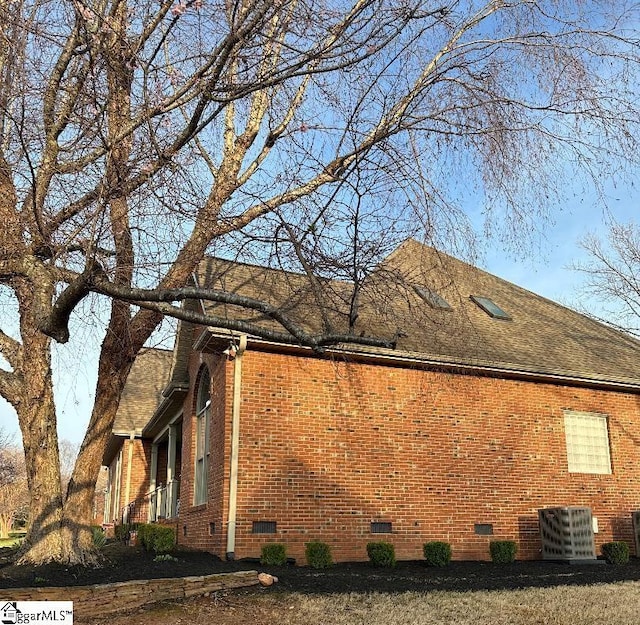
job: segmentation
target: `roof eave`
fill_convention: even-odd
[[[640,380],[621,378],[599,378],[581,375],[576,372],[568,372],[529,368],[503,363],[475,360],[468,360],[427,355],[423,353],[382,348],[373,348],[355,344],[350,345],[342,344],[329,348],[325,348],[322,353],[331,354],[393,366],[418,366],[470,375],[481,375],[542,382],[559,385],[577,386],[636,393],[640,393]],[[201,351],[225,349],[226,341],[235,336],[230,330],[207,327],[200,335],[193,349]],[[270,341],[254,336],[248,336],[248,342],[254,349],[269,350],[310,355],[319,354],[308,347]]]
[[[172,383],[166,387],[163,393],[163,399],[157,408],[149,421],[142,430],[142,436],[145,438],[151,438],[155,437],[175,414],[176,411],[182,407],[184,399],[189,391],[188,386]]]
[[[132,431],[112,431],[104,451],[102,461],[102,466],[109,466],[112,462],[119,450],[124,440],[135,438],[142,438],[142,433],[140,429],[137,429]]]

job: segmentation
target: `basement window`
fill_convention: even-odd
[[[275,534],[277,530],[277,525],[276,521],[254,521],[252,525],[252,534]]]
[[[412,285],[415,291],[431,308],[445,310],[452,310],[452,309],[449,303],[437,293],[425,287],[418,285]]]
[[[371,533],[392,533],[392,522],[371,522],[371,526],[370,529]]]
[[[511,316],[503,310],[489,298],[472,295],[469,297],[474,303],[491,317],[496,319],[507,320],[512,320]]]

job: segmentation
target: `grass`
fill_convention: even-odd
[[[135,614],[138,625],[151,625],[161,621],[165,625],[176,625],[187,622],[202,625],[214,622],[218,625],[239,625],[243,623],[259,623],[263,625],[555,625],[627,625],[638,622],[637,610],[640,582],[620,583],[578,587],[560,586],[552,588],[509,591],[445,592],[386,594],[382,593],[307,595],[271,590],[247,594],[239,593],[193,600],[180,605],[163,605]],[[96,625],[123,625],[131,623],[131,615],[118,615],[104,620],[88,621]]]
[[[23,537],[12,537],[10,538],[0,538],[0,548],[8,547],[12,547],[19,544],[21,542],[22,538]]]
[[[637,621],[637,595],[640,585],[636,582],[595,587],[562,587],[513,591],[482,591],[466,593],[439,592],[424,594],[411,592],[398,595],[373,594],[367,595],[347,595],[328,597],[300,597],[295,618],[284,622],[291,625],[302,623],[309,625],[404,625],[408,623],[412,625],[591,625],[628,625]]]

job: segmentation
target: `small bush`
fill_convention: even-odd
[[[138,543],[147,551],[153,551],[152,524],[142,524],[142,523],[137,526],[135,530],[137,538]]]
[[[136,531],[138,527],[143,524],[135,523],[126,524],[116,525],[114,528],[114,535],[115,539],[121,542],[125,542],[129,539],[131,531]]]
[[[426,561],[429,566],[440,567],[446,566],[450,563],[452,556],[451,544],[441,541],[429,541],[423,545],[423,551]]]
[[[167,553],[173,549],[176,543],[175,530],[171,527],[153,524],[140,524],[137,528],[137,536],[140,543],[146,551],[152,551],[158,554],[162,554]]]
[[[169,554],[164,554],[158,555],[154,557],[154,562],[163,562],[167,561],[174,562],[178,562],[179,560],[175,557]]]
[[[372,542],[368,543],[366,548],[369,559],[373,565],[378,566],[392,567],[396,564],[394,544],[382,541],[377,542]]]
[[[273,566],[281,566],[285,564],[287,560],[286,551],[286,547],[284,544],[276,543],[262,545],[260,562],[262,565]]]
[[[121,524],[114,527],[114,535],[116,540],[123,542],[127,540],[129,532],[129,524]]]
[[[603,544],[601,548],[603,555],[608,563],[617,565],[629,563],[630,554],[629,547],[626,542],[620,541],[614,541]]]
[[[495,563],[502,564],[506,564],[514,562],[517,551],[517,545],[515,541],[507,540],[502,541],[490,541],[490,550],[491,560]]]
[[[105,546],[106,542],[106,535],[101,526],[91,526],[92,539],[94,547],[97,549],[101,549]]]
[[[173,528],[165,526],[157,525],[153,526],[155,530],[152,550],[158,554],[164,554],[169,552],[175,547],[176,541],[175,532]]]
[[[316,569],[327,568],[333,565],[332,556],[330,546],[324,542],[314,541],[306,544],[305,553],[308,565]]]

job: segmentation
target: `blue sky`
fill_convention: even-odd
[[[594,195],[576,199],[554,214],[552,223],[545,227],[543,235],[534,247],[535,251],[524,256],[515,253],[507,254],[498,247],[485,249],[479,266],[498,276],[565,305],[581,306],[598,311],[598,302],[585,302],[580,296],[581,275],[569,267],[583,257],[584,253],[579,246],[579,239],[589,232],[604,232],[604,214],[602,201]],[[97,364],[95,351],[91,346],[97,344],[98,320],[93,325],[90,319],[83,332],[66,345],[57,347],[54,356],[56,394],[60,438],[81,442],[85,432],[92,404]],[[607,201],[610,211],[618,221],[634,220],[640,206],[640,200],[634,189],[629,186],[616,189],[609,188]],[[15,433],[19,442],[17,418],[9,405],[0,398],[0,423],[6,429]]]

